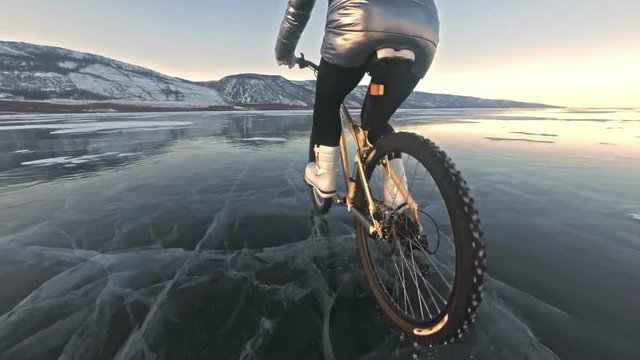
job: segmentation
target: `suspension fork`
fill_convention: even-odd
[[[414,199],[409,192],[407,188],[402,180],[390,165],[388,160],[384,159],[382,165],[383,163],[384,170],[388,173],[394,184],[406,200],[408,205],[411,210],[415,220],[421,232],[424,230],[422,226],[419,218],[418,205]]]

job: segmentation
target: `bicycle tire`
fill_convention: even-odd
[[[368,241],[372,239],[362,224],[355,220],[357,241],[362,265],[368,282],[379,307],[394,325],[416,342],[427,345],[438,345],[450,343],[464,334],[474,319],[482,298],[483,284],[483,277],[486,267],[486,256],[478,213],[474,208],[467,184],[449,157],[432,142],[416,134],[399,132],[387,135],[373,146],[374,154],[365,165],[365,174],[369,182],[376,166],[383,156],[400,153],[412,156],[423,166],[434,181],[446,207],[443,213],[448,214],[452,230],[455,258],[455,277],[446,306],[437,317],[428,321],[417,321],[408,315],[406,301],[407,291],[404,287],[405,305],[404,312],[393,300],[393,296],[385,290],[382,278],[377,272],[369,247]],[[360,181],[356,181],[356,191],[355,206],[367,214],[367,201]]]

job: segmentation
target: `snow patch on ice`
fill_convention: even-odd
[[[68,160],[72,157],[57,157],[55,158],[49,158],[31,161],[26,162],[22,162],[21,165],[29,165],[46,166],[56,164],[63,164],[68,162]]]
[[[640,221],[640,214],[630,214],[631,219],[634,220]]]
[[[49,158],[30,161],[26,162],[22,162],[21,165],[30,166],[28,165],[44,166],[48,166],[58,164],[80,164],[89,162],[101,158],[120,154],[116,152],[108,152],[103,154],[91,155],[86,155],[78,157],[63,157]]]
[[[284,142],[288,140],[284,138],[270,137],[253,137],[251,138],[245,138],[241,140],[244,141],[263,141],[280,142]]]
[[[103,131],[99,132],[99,134],[121,133],[141,132],[146,131],[170,130],[176,130],[188,128],[186,126],[182,127],[174,127],[170,126],[168,127],[164,127],[144,128],[122,129]]]
[[[33,153],[34,151],[27,149],[22,149],[24,150],[20,150],[12,151],[12,153],[20,154],[23,153]]]
[[[0,126],[0,131],[5,130],[18,130],[41,129],[56,129],[50,134],[64,134],[87,133],[119,129],[127,129],[144,128],[150,130],[162,130],[167,128],[186,127],[193,124],[192,122],[180,121],[101,121],[103,122],[79,123],[72,123],[38,124],[34,124],[6,126]]]
[[[0,124],[0,131],[4,126],[12,124],[21,124],[44,123],[49,123],[53,122],[64,121],[61,119],[54,119],[50,118],[46,119],[41,119],[39,120],[32,116],[34,115],[30,115],[30,117],[27,117],[27,115],[18,115],[14,117],[16,118],[20,118],[22,120],[14,120],[2,121]],[[29,118],[32,117],[34,118]]]

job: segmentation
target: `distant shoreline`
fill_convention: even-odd
[[[36,101],[10,101],[0,100],[0,115],[57,114],[103,113],[135,113],[168,112],[192,112],[215,111],[253,111],[276,110],[313,110],[312,106],[294,106],[269,104],[263,105],[223,106],[180,107],[160,106],[147,106],[140,104],[130,104],[103,102],[97,103],[68,104],[64,104]],[[424,108],[400,108],[408,110],[448,109],[452,107],[426,107]],[[458,108],[476,108],[495,109],[512,108],[510,107],[476,107],[455,107]]]

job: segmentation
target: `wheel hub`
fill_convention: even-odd
[[[412,258],[412,248],[414,249],[419,245],[424,247],[427,243],[427,235],[420,235],[420,228],[408,211],[400,212],[387,208],[376,213],[382,224],[382,233],[381,240],[390,243],[397,241],[402,248],[402,251],[405,257]],[[430,276],[430,265],[415,263],[424,277]]]

